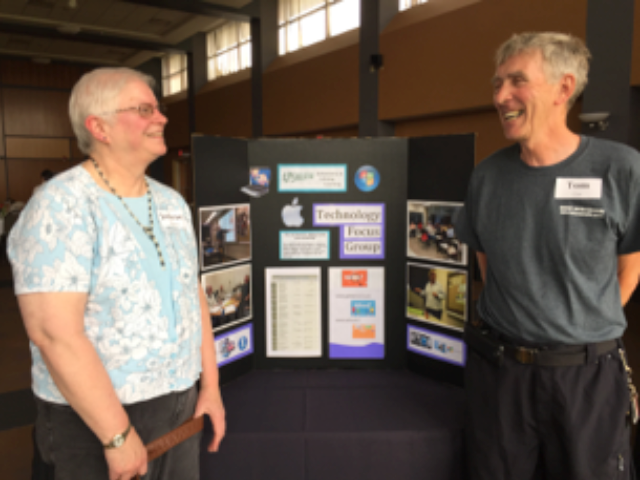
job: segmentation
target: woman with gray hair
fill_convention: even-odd
[[[105,68],[86,73],[74,87],[70,101],[70,117],[80,148],[90,159],[52,179],[33,196],[10,235],[8,251],[14,274],[15,290],[31,345],[33,385],[37,408],[36,443],[44,461],[53,465],[57,478],[127,480],[138,474],[160,479],[199,479],[199,439],[196,435],[148,465],[144,444],[166,433],[192,417],[209,414],[216,434],[208,449],[215,452],[225,432],[225,413],[220,393],[212,331],[206,299],[198,282],[196,244],[188,206],[179,194],[145,176],[146,167],[167,151],[163,135],[167,121],[155,98],[152,78],[127,68]]]

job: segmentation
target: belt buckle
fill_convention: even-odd
[[[519,363],[526,364],[531,364],[535,363],[536,354],[539,353],[537,349],[528,348],[524,347],[516,347],[515,358]]]

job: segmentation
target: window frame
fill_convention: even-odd
[[[278,53],[280,57],[307,47],[321,42],[350,31],[360,28],[360,18],[358,18],[358,25],[353,28],[336,34],[332,34],[331,29],[331,15],[330,8],[343,2],[345,0],[323,0],[323,2],[308,11],[286,19],[282,22],[278,18]],[[303,36],[302,29],[300,25],[303,19],[317,13],[323,10],[325,11],[325,21],[324,38],[308,45],[303,45]],[[298,21],[298,47],[294,50],[288,50],[289,40],[289,26]],[[284,36],[281,36],[281,31],[284,31]],[[279,44],[282,40],[283,45]]]
[[[188,61],[186,53],[168,53],[162,57],[162,96],[167,97],[178,94],[187,90],[188,88]],[[180,57],[180,69],[174,72],[170,72],[171,68],[170,66],[171,58],[176,56]],[[171,92],[171,79],[177,76],[180,78],[180,87],[179,91]],[[168,71],[171,73],[166,73]]]
[[[248,69],[252,68],[252,50],[251,45],[252,39],[250,27],[249,28],[249,34],[245,40],[241,40],[241,28],[245,22],[229,21],[223,24],[206,33],[206,51],[207,73],[207,81],[213,81],[232,74]],[[216,46],[215,34],[218,30],[230,25],[234,25],[235,37],[237,42],[234,45],[218,50]],[[219,71],[217,58],[234,50],[237,50],[237,60],[238,70],[223,73]],[[249,45],[249,60],[247,65],[243,67],[242,60],[242,48]],[[211,76],[211,61],[213,64],[214,76]],[[209,51],[212,43],[214,47],[213,52]]]

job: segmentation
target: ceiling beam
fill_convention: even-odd
[[[68,41],[103,45],[140,50],[163,52],[177,52],[185,50],[172,45],[158,42],[146,41],[111,35],[86,32],[80,32],[76,34],[67,34],[59,32],[57,29],[37,26],[20,24],[0,21],[0,31],[6,34],[13,34]]]
[[[253,11],[250,4],[240,9],[216,4],[199,0],[120,0],[126,3],[149,6],[199,15],[205,16],[222,17],[231,20],[249,22],[252,16],[249,12]]]

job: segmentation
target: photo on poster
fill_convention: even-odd
[[[468,247],[458,239],[453,224],[453,220],[464,204],[460,203],[409,200],[408,204],[407,229],[407,256],[423,260],[428,260],[461,265],[467,265]]]
[[[322,357],[322,330],[321,267],[297,267],[285,268],[277,267],[265,269],[266,331],[267,357]]]
[[[407,286],[406,309],[407,317],[417,320],[457,330],[462,330],[467,319],[467,272],[463,270],[442,267],[434,265],[407,263]]]
[[[215,343],[217,366],[221,367],[228,364],[250,355],[254,352],[253,329],[253,323],[248,323],[238,328],[232,329],[215,336]]]
[[[214,332],[220,329],[252,318],[251,263],[206,273],[201,276],[201,283],[206,296]]]
[[[251,259],[251,227],[250,208],[249,204],[237,204],[231,205],[204,207],[200,208],[198,213],[199,227],[199,250],[201,270],[207,270]]]

